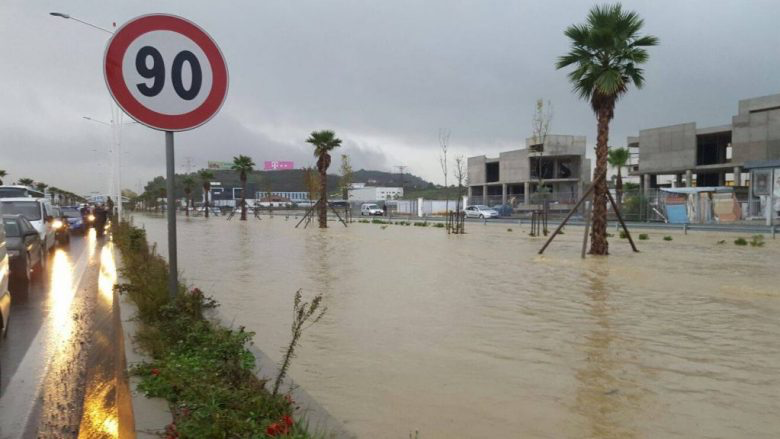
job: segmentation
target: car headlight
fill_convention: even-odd
[[[53,221],[52,225],[54,229],[58,229],[62,227],[63,226],[63,222],[60,220],[58,219]]]
[[[93,214],[89,214],[91,215],[88,215],[87,219],[89,220],[87,221],[93,222],[95,220],[95,216]]]
[[[15,257],[20,255],[20,251],[18,250],[8,250],[7,252],[10,258],[11,257]]]

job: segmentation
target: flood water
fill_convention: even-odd
[[[294,291],[302,287],[305,297],[323,292],[328,312],[304,337],[290,375],[360,438],[406,438],[416,430],[421,438],[780,438],[780,241],[768,240],[764,248],[734,246],[732,234],[650,232],[650,241],[637,241],[642,253],[632,254],[626,240],[610,239],[611,257],[579,259],[582,228],[568,228],[541,257],[536,254],[543,240],[527,236],[528,226],[467,224],[467,235],[449,237],[443,229],[354,223],[348,229],[334,222],[329,229],[294,229],[295,221],[278,215],[273,218],[225,221],[224,217],[179,219],[179,266],[188,283],[199,286],[220,301],[222,316],[256,332],[255,343],[277,361],[289,336]],[[165,218],[139,215],[134,218],[165,255]]]

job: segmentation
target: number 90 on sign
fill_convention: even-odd
[[[133,97],[145,107],[155,112],[168,115],[174,115],[188,113],[198,108],[205,100],[212,87],[213,75],[210,62],[200,47],[187,37],[179,33],[165,30],[159,30],[145,33],[132,42],[125,53],[122,62],[122,71],[125,84]]]

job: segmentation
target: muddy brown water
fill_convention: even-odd
[[[213,295],[222,304],[221,313],[229,319],[256,332],[255,343],[276,360],[288,338],[294,292],[301,287],[306,295],[324,293],[328,314],[304,336],[290,374],[353,432],[364,438],[405,438],[417,430],[420,438],[748,438],[780,438],[780,241],[767,240],[765,247],[735,247],[733,234],[649,232],[650,241],[638,241],[642,253],[632,254],[625,240],[611,239],[611,257],[579,259],[581,228],[570,228],[540,257],[536,253],[543,241],[527,236],[528,226],[467,224],[467,236],[447,236],[443,229],[353,223],[348,229],[334,222],[329,229],[294,229],[295,220],[279,216],[244,222],[197,218],[179,220],[179,265],[186,280]],[[139,214],[135,218],[165,255],[165,219]]]

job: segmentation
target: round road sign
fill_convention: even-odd
[[[120,27],[109,41],[104,56],[104,75],[108,89],[119,106],[135,120],[152,128],[165,131],[182,131],[196,128],[209,120],[220,108],[225,99],[228,86],[228,74],[225,61],[217,45],[209,35],[195,24],[180,17],[162,14],[153,14],[135,18]]]

